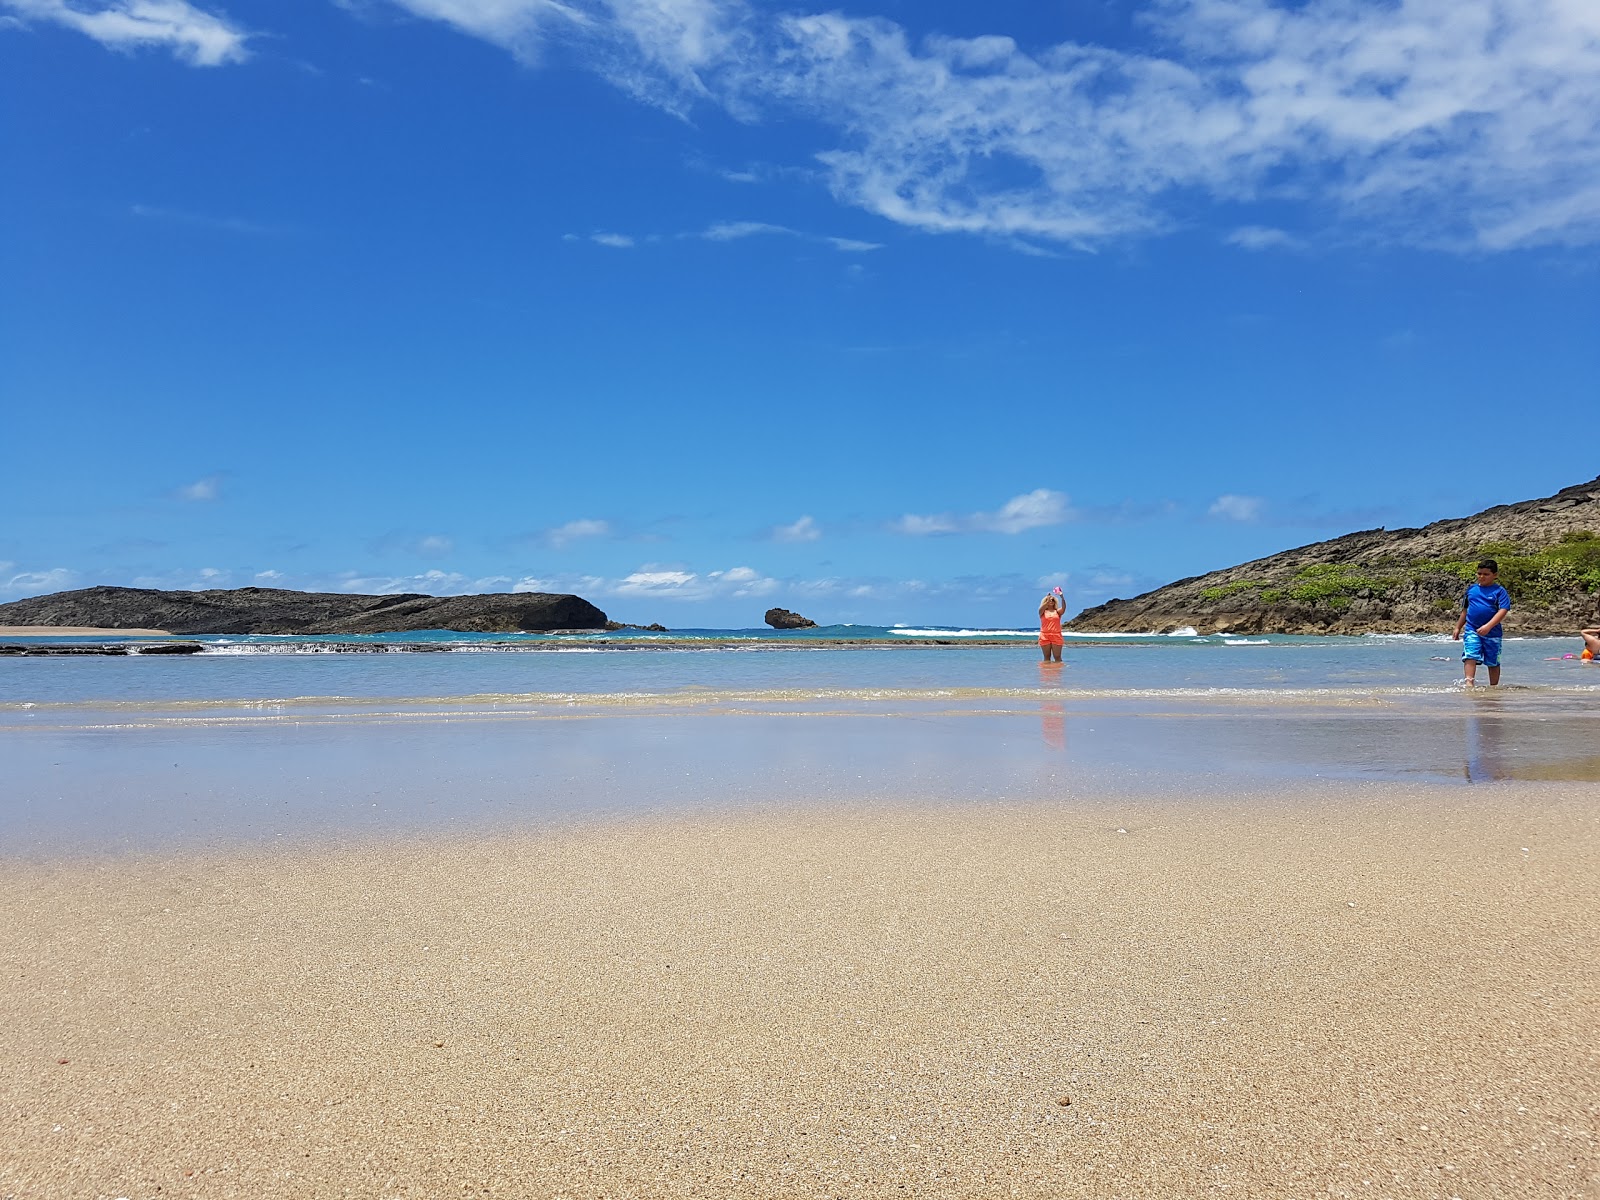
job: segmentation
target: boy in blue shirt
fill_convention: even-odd
[[[1464,640],[1463,661],[1466,686],[1475,686],[1476,669],[1480,663],[1487,667],[1490,687],[1498,685],[1500,678],[1500,658],[1503,633],[1503,622],[1511,607],[1510,595],[1497,582],[1498,562],[1486,558],[1477,565],[1477,583],[1468,587],[1463,600],[1463,606],[1452,636],[1456,640]]]

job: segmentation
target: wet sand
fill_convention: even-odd
[[[0,1196],[1058,1197],[1312,1196],[1593,1197],[1600,1186],[1600,935],[1600,809],[1584,784],[1517,784],[1474,790],[1392,784],[1346,784],[1268,794],[1047,804],[814,806],[744,813],[639,817],[557,830],[149,857],[8,864],[3,874]]]

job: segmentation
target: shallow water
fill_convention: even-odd
[[[1062,668],[1045,667],[1031,642],[997,646],[833,645],[796,637],[778,645],[750,642],[733,649],[699,649],[674,643],[605,641],[533,651],[550,639],[465,638],[453,635],[426,643],[456,646],[448,653],[329,653],[325,641],[301,639],[208,640],[201,655],[0,659],[0,723],[11,724],[20,714],[55,705],[195,705],[201,702],[332,697],[364,701],[402,700],[414,703],[460,697],[709,697],[763,693],[804,698],[880,691],[946,693],[1042,690],[1094,695],[1135,691],[1391,694],[1455,689],[1460,678],[1459,643],[1430,638],[1139,638],[1073,641]],[[1505,683],[1554,694],[1552,704],[1565,705],[1572,694],[1600,694],[1600,667],[1559,656],[1574,649],[1570,639],[1511,639],[1505,645]]]
[[[913,799],[961,803],[997,798],[1278,791],[1309,781],[1411,780],[1470,786],[1508,780],[1600,781],[1600,668],[1557,657],[1571,648],[1561,639],[1508,639],[1504,688],[1463,691],[1456,644],[1425,638],[1144,638],[1073,643],[1063,667],[1041,665],[1033,645],[687,649],[680,646],[532,651],[485,649],[468,638],[452,653],[220,652],[184,657],[0,658],[0,853],[27,856],[537,824],[608,815],[772,804]]]

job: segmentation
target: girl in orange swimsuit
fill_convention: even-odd
[[[1057,594],[1053,593],[1044,597],[1039,606],[1040,628],[1039,640],[1044,661],[1061,662],[1063,639],[1061,628],[1061,620],[1064,610],[1064,601]]]

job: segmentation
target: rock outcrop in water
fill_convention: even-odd
[[[435,629],[463,632],[498,633],[604,629],[607,614],[575,594],[509,593],[441,597],[413,594],[375,596],[308,592],[262,588],[198,591],[171,591],[115,587],[92,587],[0,604],[0,626],[36,626],[163,629],[176,634],[346,634],[406,632]]]
[[[767,610],[764,619],[766,624],[776,629],[788,629],[811,628],[817,627],[815,622],[787,609],[775,607]]]
[[[1169,632],[1189,625],[1199,632],[1334,634],[1449,632],[1465,587],[1475,579],[1475,564],[1481,556],[1495,557],[1514,606],[1506,627],[1514,633],[1567,633],[1600,623],[1600,482],[1600,478],[1541,499],[1494,507],[1468,517],[1437,521],[1422,528],[1366,530],[1176,582],[1131,599],[1115,599],[1081,613],[1068,627],[1077,632]]]

